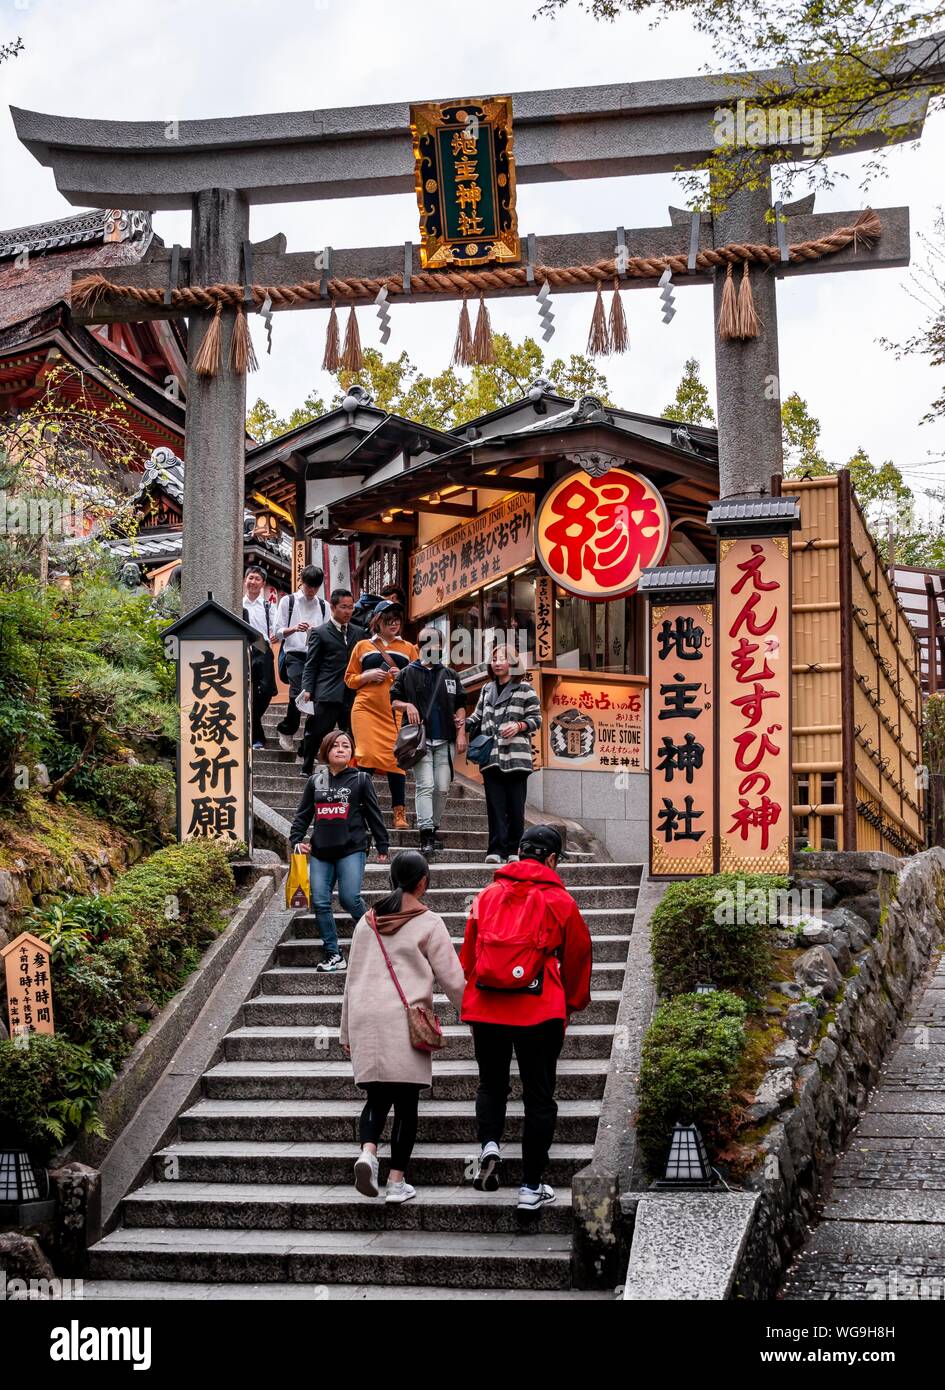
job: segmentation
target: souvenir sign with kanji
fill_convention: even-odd
[[[592,673],[546,677],[543,702],[544,764],[551,769],[640,773],[646,770],[643,729],[645,683],[608,676],[598,680]]]
[[[535,582],[535,660],[540,665],[553,664],[555,652],[554,629],[554,587],[550,577],[538,576]]]
[[[712,601],[652,603],[650,614],[651,661],[650,734],[651,764],[651,877],[675,877],[713,873],[715,853],[714,774],[714,635]]]
[[[214,838],[235,841],[244,839],[247,819],[248,769],[246,711],[246,645],[238,639],[213,641],[203,638],[180,642],[181,720],[180,745],[180,839]]]
[[[11,941],[0,953],[4,961],[10,1036],[15,1038],[33,1033],[54,1034],[52,985],[50,965],[50,946],[29,932],[24,932]]]
[[[421,221],[421,261],[424,268],[465,265],[479,266],[520,260],[520,246],[517,228],[511,101],[506,97],[412,105],[410,109],[415,163],[415,181]]]
[[[489,583],[531,562],[534,556],[534,497],[530,494],[520,493],[506,499],[474,519],[450,530],[428,545],[412,553],[409,560],[409,618],[418,619]]]
[[[790,635],[791,605],[789,571],[790,539],[788,535],[719,540],[719,636],[718,641],[719,761],[721,770],[719,800],[720,868],[723,872],[789,872],[792,804],[790,797]]]
[[[644,568],[659,565],[670,542],[670,524],[667,509],[659,492],[647,480],[623,468],[614,468],[597,479],[580,470],[563,478],[544,496],[536,520],[536,554],[550,577],[575,596],[598,601],[617,599],[634,591]]]

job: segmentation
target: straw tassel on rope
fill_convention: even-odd
[[[472,342],[472,354],[477,365],[492,365],[495,361],[495,351],[490,316],[482,296],[480,296],[476,324]]]
[[[358,372],[362,369],[364,364],[356,312],[353,306],[349,312],[341,358],[341,365],[346,371]]]
[[[332,299],[330,313],[326,336],[325,348],[322,365],[323,370],[335,374],[341,367],[340,345],[340,336],[336,305]]]
[[[202,377],[214,377],[219,370],[221,359],[221,342],[222,328],[221,324],[222,302],[218,300],[213,317],[205,333],[193,364],[195,373]]]
[[[603,302],[600,282],[598,280],[595,304],[587,344],[587,354],[594,356],[600,356],[609,355],[611,349],[606,316]]]
[[[474,365],[472,334],[467,298],[464,294],[459,320],[452,358],[452,366],[469,366]]]
[[[756,338],[759,334],[760,322],[754,305],[749,272],[749,264],[747,258],[743,263],[741,284],[738,295],[738,317],[739,337],[744,340]]]
[[[237,311],[231,342],[229,358],[229,368],[240,376],[258,370],[258,364],[244,306],[240,305]]]
[[[722,342],[739,338],[738,305],[733,279],[732,265],[729,261],[726,271],[717,326],[719,338]]]
[[[612,353],[623,354],[629,350],[629,340],[628,327],[619,290],[619,280],[615,277],[614,286],[608,324]]]

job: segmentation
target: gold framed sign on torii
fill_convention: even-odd
[[[772,224],[770,177],[730,195],[720,215],[672,213],[670,226],[536,235],[502,242],[518,260],[492,255],[486,267],[422,264],[418,247],[403,245],[288,253],[282,235],[252,246],[249,229],[251,205],[416,192],[418,173],[410,111],[425,108],[400,104],[194,121],[114,122],[53,116],[12,108],[18,137],[53,172],[60,193],[82,207],[192,211],[191,249],[154,247],[146,262],[109,271],[109,283],[90,287],[73,304],[79,322],[100,323],[185,316],[189,317],[182,599],[185,612],[202,602],[208,590],[238,613],[241,593],[247,344],[246,312],[372,304],[385,289],[388,304],[485,296],[551,294],[649,286],[670,269],[676,286],[714,283],[715,313],[723,317],[732,295],[732,268],[752,268],[758,335],[716,337],[721,497],[764,491],[782,466],[775,281],[784,275],[905,266],[909,260],[909,217],[907,208],[814,214],[812,197],[783,210],[786,216]],[[519,185],[699,168],[718,146],[720,113],[751,94],[752,74],[733,79],[705,77],[533,92],[438,103],[443,108],[507,100],[515,131],[514,173]],[[908,97],[876,124],[865,111],[854,134],[844,131],[843,154],[921,135],[927,104],[921,94]],[[802,157],[808,133],[786,131],[771,159]]]

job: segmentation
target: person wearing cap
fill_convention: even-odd
[[[521,1183],[516,1204],[520,1212],[534,1212],[555,1200],[555,1192],[543,1179],[556,1126],[556,1067],[570,1016],[589,1006],[592,951],[589,929],[557,871],[563,844],[559,833],[550,825],[529,826],[520,840],[519,858],[496,871],[493,883],[473,899],[460,958],[467,980],[460,1017],[471,1026],[479,1072],[476,1114],[480,1153],[473,1187],[490,1192],[499,1187],[499,1168],[513,1053],[521,1076],[524,1117]]]
[[[392,708],[390,693],[394,680],[418,655],[418,648],[400,637],[403,614],[402,607],[383,599],[374,608],[369,627],[370,636],[358,642],[352,651],[345,674],[345,686],[355,692],[351,715],[356,765],[372,775],[386,774],[391,792],[394,830],[408,830],[406,811],[406,776],[394,757],[394,747],[400,722]]]

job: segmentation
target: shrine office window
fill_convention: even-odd
[[[638,674],[645,671],[644,645],[645,641],[644,604],[637,595],[601,603],[574,597],[556,585],[555,594],[555,663],[556,667]]]

